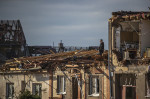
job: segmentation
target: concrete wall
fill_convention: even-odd
[[[150,37],[149,39],[150,35],[150,21],[144,20],[142,20],[141,27],[141,35],[142,33],[141,38],[141,45],[142,55],[145,50],[145,48],[150,47]]]
[[[70,78],[71,74],[70,74],[66,71],[62,71],[58,70],[59,71],[54,71],[53,74],[53,97],[56,98],[60,98],[61,99],[63,97],[66,99],[71,99],[71,89],[72,91],[71,82],[70,84],[71,76]],[[62,95],[57,93],[57,76],[60,75],[58,76],[62,75],[66,77],[66,94]]]
[[[115,72],[115,74],[121,74],[119,75],[134,73],[132,74],[136,74],[136,99],[150,99],[150,97],[145,97],[146,95],[146,87],[145,82],[146,80],[145,75],[148,69],[147,70],[148,66],[137,66],[133,65],[131,66],[122,68],[118,67],[116,67]],[[120,88],[119,90],[119,86],[118,86],[120,82],[119,81],[120,78],[118,78],[120,77],[115,75],[113,79],[114,79],[113,88],[115,99],[119,99],[116,97],[121,97],[119,93],[118,95]]]
[[[146,99],[145,96],[145,75],[144,74],[142,75],[138,75],[136,81],[136,97],[139,99]]]
[[[6,97],[6,83],[14,83],[14,87],[15,97],[14,99],[16,99],[19,94],[21,90],[21,81],[25,81],[27,83],[26,88],[27,89],[32,92],[32,84],[35,83],[41,83],[42,85],[42,99],[48,99],[49,95],[49,74],[41,74],[43,73],[35,74],[37,73],[31,74],[15,73],[16,74],[11,73],[9,74],[0,74],[0,80],[1,78],[0,85],[0,89],[1,87],[0,94],[0,98],[5,99]]]
[[[97,97],[91,96],[88,94],[89,88],[86,88],[87,92],[87,99],[109,99],[110,97],[110,93],[109,78],[109,73],[108,69],[103,66],[101,69],[103,71],[98,71],[98,67],[97,69],[95,68],[92,69],[94,70],[90,73],[93,75],[98,75],[99,77],[99,96]],[[88,72],[86,79],[87,77],[87,83],[88,81],[89,74]],[[87,86],[89,86],[88,83]]]

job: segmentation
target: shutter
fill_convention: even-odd
[[[88,77],[85,73],[85,99],[89,98],[88,97],[88,95],[89,85],[88,87],[89,83],[88,84],[89,78]]]
[[[64,92],[66,92],[66,77],[64,77]]]
[[[102,86],[102,82],[103,76],[101,76],[103,75],[99,76],[99,99],[102,99],[102,93],[103,95],[102,91],[103,93]]]
[[[6,85],[6,97],[8,97],[9,90],[8,87],[8,82]]]
[[[26,87],[25,81],[21,81],[21,91],[25,91],[25,87]]]
[[[66,95],[64,95],[63,99],[71,99],[73,96],[73,94],[72,91],[73,93],[72,86],[73,81],[72,83],[71,81],[66,78],[68,77],[65,77],[65,89]],[[72,77],[68,74],[66,75],[70,78]],[[67,84],[67,88],[66,86]]]
[[[35,94],[35,84],[33,82],[32,87],[32,92],[34,96]]]
[[[89,76],[89,95],[93,94],[92,93],[92,76]]]
[[[14,97],[14,85],[12,83],[12,97]]]
[[[97,93],[96,92],[96,77],[91,77],[92,81],[91,79],[91,86],[92,84],[91,88],[92,92],[91,94]]]
[[[99,78],[95,78],[97,79],[97,90],[96,88],[98,94],[99,92]]]
[[[62,76],[60,76],[60,80],[59,84],[60,86],[59,87],[59,91],[62,92],[63,92],[64,86],[64,77]]]
[[[40,86],[39,91],[39,96],[42,97],[42,84],[39,84],[39,88]]]
[[[59,93],[59,76],[57,76],[57,93]]]

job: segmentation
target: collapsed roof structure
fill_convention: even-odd
[[[50,54],[54,53],[52,54],[56,53],[56,49],[51,46],[28,46],[30,56],[38,56],[43,55]]]
[[[24,57],[16,58],[9,60],[7,60],[5,64],[2,64],[2,66],[0,68],[1,71],[8,71],[12,69],[10,68],[16,68],[21,70],[24,69],[22,70],[26,69],[35,68],[41,67],[39,68],[43,69],[53,68],[57,67],[55,66],[56,64],[61,66],[63,68],[68,67],[70,66],[66,66],[66,64],[69,65],[78,65],[74,67],[81,67],[79,66],[83,67],[79,64],[94,64],[92,63],[97,64],[99,64],[100,61],[102,61],[102,65],[106,64],[107,66],[107,52],[106,50],[104,54],[103,55],[103,56],[98,55],[99,52],[96,50],[84,51],[86,50],[81,50],[77,51],[65,52],[61,53],[51,54],[39,56],[29,57]]]
[[[21,91],[25,91],[26,89],[32,92],[32,94],[40,96],[43,99],[77,99],[86,98],[90,99],[97,98],[110,97],[109,86],[109,75],[107,63],[108,63],[108,53],[106,50],[101,57],[98,50],[88,50],[87,48],[79,47],[81,48],[73,47],[64,48],[63,43],[59,43],[59,47],[58,52],[60,53],[56,53],[57,49],[54,49],[54,47],[48,46],[27,46],[23,30],[21,24],[19,20],[1,20],[0,23],[0,80],[1,78],[0,87],[4,90],[0,90],[0,99],[2,98],[11,99],[18,98]],[[94,47],[90,49],[95,49]],[[29,56],[30,53],[30,58]]]
[[[0,20],[0,62],[6,59],[14,58],[16,57],[27,56],[28,53],[27,52],[26,41],[23,30],[21,25],[20,20]]]
[[[19,96],[19,92],[24,90],[26,89],[30,90],[34,95],[37,91],[37,94],[43,99],[51,98],[58,99],[72,99],[85,98],[92,99],[96,97],[97,98],[110,97],[109,88],[109,73],[107,64],[108,62],[108,53],[106,50],[101,57],[98,50],[76,50],[78,51],[64,52],[58,53],[39,56],[25,57],[16,58],[9,60],[7,60],[5,64],[1,64],[0,71],[0,79],[4,78],[1,83],[1,85],[5,85],[6,83],[6,86],[1,86],[5,90],[1,91],[0,89],[0,94],[2,97],[15,97],[15,98]],[[7,89],[10,89],[13,94],[9,94],[9,90]]]
[[[146,12],[142,11],[141,12],[123,11],[113,12],[112,16],[109,20],[109,52],[105,51],[102,56],[98,55],[100,53],[96,50],[82,50],[58,53],[39,56],[31,57],[21,57],[8,60],[4,63],[0,65],[0,79],[3,79],[1,83],[2,86],[5,91],[0,91],[0,96],[7,97],[14,97],[13,95],[17,96],[20,91],[27,89],[33,92],[33,94],[37,93],[41,98],[45,99],[49,98],[64,99],[77,99],[81,98],[86,99],[86,98],[91,99],[95,98],[100,99],[113,97],[115,99],[146,99],[150,97],[150,70],[149,66],[150,62],[150,43],[149,39],[150,33],[150,12]],[[9,94],[9,87],[14,94]]]

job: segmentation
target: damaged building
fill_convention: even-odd
[[[40,99],[108,99],[110,96],[110,91],[109,81],[108,60],[108,55],[106,50],[103,55],[103,56],[98,55],[99,52],[96,50],[88,50],[90,51],[82,50],[77,50],[79,51],[74,51],[58,53],[46,55],[30,57],[24,57],[16,58],[9,60],[7,60],[5,64],[1,65],[0,70],[0,80],[1,78],[0,87],[4,90],[0,90],[0,98],[5,99],[15,99],[19,96],[20,92],[21,91],[25,91],[23,90],[27,89],[33,93],[31,94],[36,94],[42,98]]]
[[[149,77],[150,71],[149,73],[150,57],[150,42],[149,38],[150,34],[150,12],[133,12],[129,11],[129,12],[124,11],[120,11],[118,12],[114,12],[113,11],[112,16],[109,20],[109,55],[110,59],[111,71],[115,73],[114,74],[112,84],[113,93],[112,94],[114,97],[114,99],[150,99],[150,82]]]
[[[102,56],[100,55],[98,50],[86,50],[82,48],[78,50],[73,51],[69,50],[64,50],[64,47],[58,46],[63,48],[63,51],[57,51],[60,53],[56,53],[51,46],[30,46],[29,49],[31,53],[30,57],[25,57],[11,58],[10,60],[6,60],[4,64],[0,64],[0,80],[1,78],[0,87],[4,90],[0,90],[0,98],[5,99],[17,99],[21,91],[28,90],[33,94],[41,97],[41,99],[110,99],[111,96],[114,99],[150,99],[150,43],[149,39],[150,33],[150,12],[134,12],[121,11],[117,12],[113,12],[112,16],[109,20],[109,50],[104,52]],[[4,34],[4,36],[1,36],[0,41],[4,43],[6,47],[8,40],[5,38],[12,38],[16,36],[11,37],[12,33],[10,33],[11,35],[7,37],[4,31],[1,27],[7,27],[4,25],[0,25],[0,33]],[[21,43],[15,43],[16,41],[11,42],[11,39],[8,44],[20,44],[19,48],[25,48],[25,37]],[[7,55],[7,50],[5,51],[0,51],[3,55]],[[0,48],[0,50],[3,50],[3,47]],[[21,33],[22,37],[25,36]],[[3,45],[3,43],[1,43],[1,47]],[[20,55],[27,52],[21,51],[24,52]]]
[[[29,54],[31,56],[37,56],[44,55],[51,54],[54,53],[52,54],[56,53],[56,49],[51,46],[28,46]]]
[[[27,52],[26,40],[24,34],[20,20],[0,20],[0,62],[4,60],[14,58],[23,56],[27,56],[28,53]]]
[[[96,50],[88,50],[84,48],[80,47],[79,49],[75,47],[69,47],[69,51],[64,52],[64,47],[59,45],[59,48],[63,48],[63,51],[57,51],[60,53],[56,53],[56,49],[55,49],[50,46],[27,46],[26,41],[23,30],[21,24],[19,20],[1,20],[0,23],[0,80],[1,78],[0,87],[4,90],[0,90],[0,99],[18,99],[20,93],[28,89],[33,95],[37,95],[41,97],[41,99],[102,99],[110,97],[110,91],[109,93],[110,88],[109,83],[109,73],[107,63],[109,62],[107,61],[108,55],[106,50],[103,56],[97,55],[100,53]],[[60,45],[64,44],[61,41]]]

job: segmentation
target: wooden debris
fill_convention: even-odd
[[[98,56],[99,52],[98,50],[83,51],[85,50],[78,50],[80,51],[75,51],[59,53],[47,55],[38,56],[30,57],[25,57],[15,58],[11,60],[7,60],[5,64],[2,64],[0,70],[3,71],[10,70],[10,68],[20,68],[20,70],[23,69],[35,68],[40,67],[43,69],[46,68],[52,68],[56,67],[55,63],[56,64],[61,66],[61,64],[72,64],[70,65],[75,64],[75,65],[82,64],[90,64],[95,63],[97,64],[102,61],[107,61],[103,63],[107,63],[108,53],[106,50],[101,57],[99,54]]]

